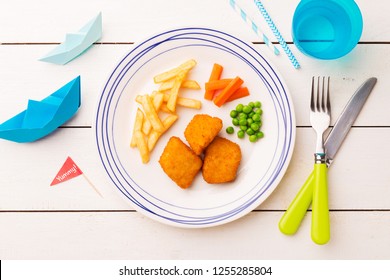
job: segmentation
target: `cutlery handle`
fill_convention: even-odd
[[[329,241],[330,237],[330,228],[329,215],[328,198],[327,175],[327,167],[325,163],[317,163],[314,167],[314,183],[313,190],[312,213],[312,222],[311,235],[312,239],[315,243],[320,245],[325,244]]]
[[[314,170],[307,179],[294,199],[291,203],[279,222],[279,228],[281,232],[287,235],[291,235],[295,234],[299,227],[312,201],[313,194]]]

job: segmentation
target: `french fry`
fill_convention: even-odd
[[[130,145],[131,147],[135,147],[137,146],[136,142],[135,135],[137,131],[141,131],[143,123],[144,115],[142,111],[138,108],[136,114],[135,122],[134,124],[133,133]]]
[[[143,121],[142,128],[142,132],[146,135],[148,135],[151,129],[151,125],[150,121],[146,118],[144,118]],[[142,101],[143,97],[142,95],[137,95],[136,100],[136,102],[142,105]]]
[[[149,162],[150,158],[150,154],[146,140],[144,134],[140,131],[136,131],[135,134],[135,140],[141,156],[142,162],[145,164]]]
[[[135,101],[141,105],[142,105],[142,103],[143,95],[137,95],[135,100],[137,100]]]
[[[173,113],[175,113],[176,109],[176,104],[180,87],[188,71],[182,71],[176,76],[175,81],[170,93],[169,98],[167,102],[167,106],[169,110]]]
[[[148,135],[150,132],[152,127],[150,122],[148,118],[144,118],[142,128],[142,132],[146,135]],[[151,95],[151,97],[153,101],[153,105],[157,113],[159,110],[160,105],[161,107],[162,101],[160,96],[155,102],[154,97],[156,95]],[[144,95],[137,95],[136,98],[136,102],[142,105],[142,100],[144,97]]]
[[[160,111],[165,113],[172,114],[171,112],[167,107],[166,103],[163,103],[160,108]]]
[[[164,82],[173,78],[183,71],[188,71],[191,69],[197,64],[195,60],[194,59],[190,59],[177,67],[157,75],[153,78],[155,83],[159,83]]]
[[[177,100],[177,105],[179,105],[183,107],[195,109],[201,109],[202,103],[198,100],[194,99],[186,98],[179,97]]]
[[[148,135],[150,132],[152,128],[151,122],[150,122],[148,118],[144,118],[144,119],[142,127],[142,132],[146,135]]]
[[[144,110],[146,116],[150,122],[153,129],[160,132],[164,131],[164,127],[160,119],[157,114],[157,111],[156,111],[149,95],[145,95],[142,99],[142,106]]]
[[[202,104],[201,101],[194,99],[179,97],[177,99],[177,105],[184,107],[195,109],[200,109]],[[164,94],[164,102],[167,102],[169,99],[169,94]],[[165,109],[161,111],[168,112],[168,113],[170,112],[168,108],[163,108]],[[164,105],[163,103],[162,107]]]
[[[156,92],[154,96],[153,97],[153,105],[156,111],[157,112],[158,112],[164,100],[164,94],[162,93]]]
[[[163,133],[165,133],[165,131],[169,129],[178,118],[178,116],[176,115],[172,115],[172,114],[168,116],[163,120],[163,122],[165,130],[164,132],[158,132],[154,130],[150,133],[148,140],[148,148],[150,152],[153,150],[157,142]]]
[[[163,102],[164,96],[162,93],[157,93],[153,95],[152,94],[153,104],[153,105],[157,113],[158,113]],[[150,132],[152,128],[151,122],[150,122],[148,118],[144,118],[144,122],[142,128],[142,132],[146,135],[148,135]]]
[[[198,82],[194,80],[186,80],[182,83],[182,87],[185,88],[197,90],[201,89],[201,88]]]
[[[195,90],[201,89],[200,85],[194,80],[185,80],[181,85],[182,88],[194,89]],[[175,81],[176,80],[172,79],[162,83],[161,84],[159,88],[159,91],[163,91],[172,89],[173,86]]]
[[[150,96],[151,100],[152,98],[153,105],[154,107],[157,112],[159,111],[159,108],[164,100],[163,99],[163,93],[159,92],[153,92]],[[136,98],[136,102],[142,105],[142,100],[144,96],[145,95],[137,95]],[[158,97],[155,99],[156,95]]]
[[[161,136],[175,123],[178,118],[177,114],[172,114],[176,111],[176,106],[180,106],[188,108],[201,109],[201,101],[188,98],[179,97],[179,92],[181,88],[200,89],[199,84],[194,80],[185,80],[186,76],[190,70],[196,65],[196,61],[192,59],[182,64],[177,67],[155,76],[153,81],[160,84],[160,89],[149,94],[141,95],[136,96],[136,102],[140,104],[140,108],[136,111],[136,118],[133,129],[133,133],[131,141],[131,147],[137,147],[141,156],[143,164],[149,163],[151,153]],[[169,114],[163,121],[159,116],[159,112],[163,112]]]

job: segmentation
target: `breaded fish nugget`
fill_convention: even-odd
[[[167,175],[180,187],[184,189],[189,187],[202,166],[202,162],[201,158],[194,153],[180,138],[176,137],[171,137],[168,142],[160,158],[159,162],[162,168]]]
[[[217,135],[222,128],[222,120],[216,117],[212,117],[208,115],[204,114],[196,114],[190,122],[186,128],[184,134],[187,141],[192,149],[196,153],[194,154],[200,155],[203,151],[213,140]]]
[[[211,184],[223,183],[228,182],[235,180],[237,173],[238,168],[240,164],[242,155],[240,147],[235,143],[227,139],[217,136],[210,145],[206,148],[202,170],[203,177],[205,181]]]

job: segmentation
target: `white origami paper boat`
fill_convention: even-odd
[[[101,38],[102,34],[102,16],[100,12],[96,17],[89,22],[76,33],[70,33],[66,34],[65,41],[58,46],[43,57],[38,60],[42,61],[64,65],[78,56],[88,49],[92,44]]]

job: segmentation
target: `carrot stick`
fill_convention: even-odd
[[[220,80],[215,80],[207,82],[206,81],[205,87],[206,91],[209,90],[213,91],[222,89],[226,87],[232,80],[233,79],[218,79]]]
[[[209,81],[219,80],[223,70],[223,67],[220,65],[216,63],[213,66],[209,79]],[[206,88],[204,98],[207,100],[212,100],[214,95],[214,90],[207,90]]]
[[[221,107],[234,92],[243,84],[243,80],[239,77],[237,76],[226,86],[218,96],[214,99],[214,103],[219,107]]]
[[[245,97],[250,95],[249,91],[247,87],[242,87],[238,89],[227,99],[227,101],[225,102],[229,102],[240,98]]]

